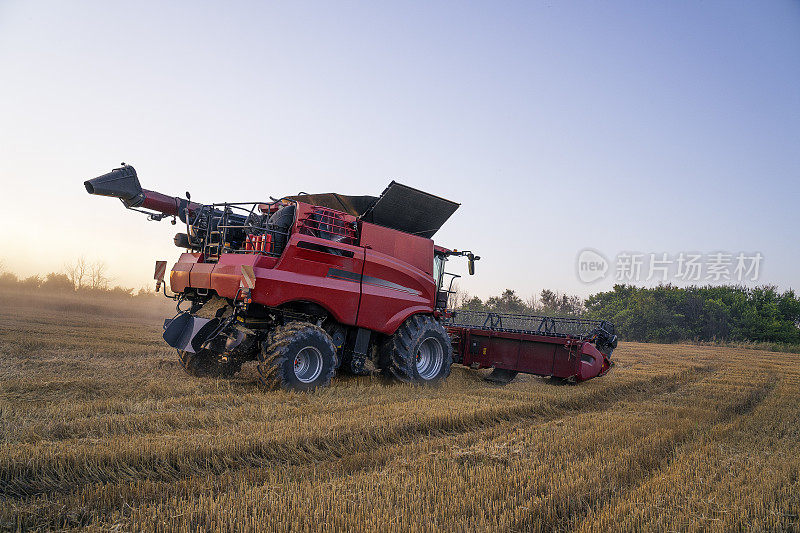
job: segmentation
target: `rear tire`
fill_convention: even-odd
[[[428,384],[440,382],[449,376],[452,363],[452,350],[450,338],[442,325],[430,316],[424,315],[413,315],[407,319],[395,333],[381,346],[380,359],[380,366],[384,375],[405,382]]]
[[[292,322],[284,326],[276,328],[264,344],[259,354],[258,371],[260,381],[269,388],[282,388],[288,390],[308,391],[329,385],[335,373],[337,364],[336,348],[330,336],[321,328],[313,324],[301,322]]]

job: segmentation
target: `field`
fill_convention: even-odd
[[[301,531],[360,530],[536,531],[541,530],[798,530],[800,509],[800,355],[721,347],[623,343],[615,354],[616,366],[609,375],[574,387],[527,376],[503,388],[483,382],[478,372],[458,367],[442,387],[424,388],[386,383],[376,378],[338,378],[330,389],[308,395],[260,390],[250,368],[231,380],[190,378],[180,369],[175,354],[160,342],[160,323],[172,310],[166,303],[76,300],[70,297],[49,298],[0,292],[0,530],[72,529],[172,531],[235,530]]]

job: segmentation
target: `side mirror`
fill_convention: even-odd
[[[475,261],[480,260],[480,256],[474,255],[471,251],[467,251],[463,250],[461,251],[453,250],[449,255],[455,255],[465,257],[467,257],[468,261],[468,271],[469,275],[474,275],[475,271]]]
[[[477,256],[470,252],[470,253],[467,254],[468,260],[468,271],[470,275],[474,275],[475,269],[475,261],[480,260],[480,256]]]

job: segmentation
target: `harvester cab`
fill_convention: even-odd
[[[198,204],[187,198],[172,197],[141,188],[135,168],[125,165],[84,184],[88,193],[119,198],[126,208],[145,213],[150,220],[180,219],[187,229],[174,237],[175,245],[186,250],[172,268],[167,282],[164,262],[156,265],[157,286],[168,284],[177,305],[177,315],[165,321],[163,339],[176,350],[184,370],[195,376],[235,374],[245,361],[256,360],[260,379],[265,385],[305,391],[328,384],[336,371],[355,374],[377,373],[406,382],[436,383],[448,377],[453,361],[555,376],[556,366],[552,349],[549,363],[532,368],[517,349],[515,361],[497,361],[472,357],[470,329],[453,321],[455,314],[446,311],[456,275],[444,272],[445,261],[453,255],[467,258],[470,275],[480,257],[469,251],[452,250],[434,245],[432,237],[457,209],[459,204],[393,181],[379,196],[351,196],[335,193],[294,195],[257,202]],[[589,337],[561,335],[568,340],[568,357],[600,358]],[[600,362],[594,372],[564,363],[556,370],[583,379],[602,373]],[[483,355],[503,350],[483,346]],[[537,336],[533,343],[548,343]]]

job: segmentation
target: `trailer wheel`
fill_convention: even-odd
[[[398,330],[381,346],[380,361],[381,370],[385,375],[401,381],[428,384],[444,380],[449,376],[452,363],[452,351],[450,339],[444,327],[432,317],[424,315],[415,315],[408,318]]]
[[[225,363],[221,363],[215,355],[208,351],[204,350],[198,353],[193,353],[181,350],[177,350],[181,365],[188,374],[194,377],[231,377],[240,370],[241,365],[231,362]]]
[[[259,354],[258,371],[260,380],[266,387],[305,391],[329,385],[336,370],[337,362],[336,349],[330,336],[321,328],[313,324],[300,322],[292,322],[284,326],[276,328],[264,344]]]

